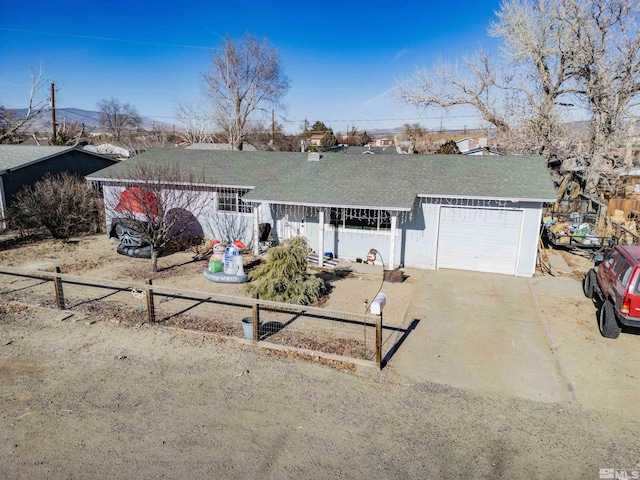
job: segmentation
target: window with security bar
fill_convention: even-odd
[[[241,201],[241,196],[247,192],[229,191],[217,191],[217,211],[239,213],[252,213],[253,209],[252,204]]]
[[[380,231],[390,230],[391,226],[391,221],[389,212],[385,210],[357,209],[356,208],[332,208],[330,211],[330,224],[341,228],[361,230]]]

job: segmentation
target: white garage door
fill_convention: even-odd
[[[498,209],[441,207],[440,212],[437,259],[437,268],[447,268],[509,274],[514,275],[516,271],[523,211]]]

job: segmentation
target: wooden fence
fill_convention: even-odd
[[[619,210],[624,212],[624,216],[627,220],[632,216],[637,216],[640,211],[640,200],[632,199],[610,199],[608,203],[607,212],[607,216],[614,216],[615,210]]]
[[[383,366],[382,343],[383,315],[359,314],[264,300],[256,298],[230,296],[154,285],[150,279],[144,284],[102,279],[95,279],[62,273],[57,266],[54,272],[0,266],[0,274],[51,281],[53,285],[56,305],[61,311],[68,307],[65,301],[64,284],[117,291],[125,291],[143,294],[146,301],[146,314],[148,322],[157,322],[156,297],[165,297],[194,302],[251,309],[252,327],[252,335],[244,335],[255,343],[261,342],[261,310],[273,312],[278,312],[297,317],[301,316],[328,322],[336,322],[356,328],[363,328],[366,342],[367,331],[375,331],[373,345],[375,352],[372,362],[379,368]],[[289,325],[290,321],[283,325]]]

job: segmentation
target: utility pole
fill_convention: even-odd
[[[272,137],[271,142],[273,146],[275,143],[275,111],[276,110],[272,109]]]
[[[53,141],[55,144],[57,137],[56,125],[55,104],[55,84],[51,82],[51,99],[52,119]]]

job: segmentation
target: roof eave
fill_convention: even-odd
[[[544,203],[551,202],[556,202],[558,198],[531,198],[527,197],[487,196],[461,195],[433,194],[418,194],[418,198],[440,198],[463,199],[485,200],[508,201],[515,203],[524,202],[540,202]]]
[[[311,207],[322,208],[352,208],[361,209],[378,210],[401,211],[411,211],[413,207],[383,206],[352,205],[344,204],[333,204],[323,203],[301,202],[278,200],[254,199],[247,199],[242,197],[243,202],[254,203],[261,203],[276,204]]]
[[[203,183],[181,182],[173,182],[169,181],[165,182],[158,181],[115,178],[95,177],[88,175],[84,178],[89,181],[105,183],[129,183],[131,184],[136,183],[140,184],[149,183],[158,183],[180,185],[191,185],[199,187],[227,188],[232,189],[244,189],[251,190],[255,188],[255,185],[233,185],[217,184]]]
[[[21,169],[29,166],[55,157],[68,152],[69,151],[75,149],[75,147],[69,147],[68,149],[62,150],[56,153],[35,159],[26,163],[21,164],[13,168],[5,169],[0,171],[0,175],[3,175],[9,172]]]

